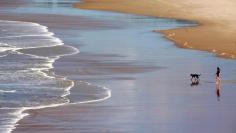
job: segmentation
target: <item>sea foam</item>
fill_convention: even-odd
[[[74,87],[74,81],[70,80],[65,77],[47,73],[51,69],[53,69],[53,63],[62,56],[66,56],[79,53],[79,50],[70,46],[65,46],[62,40],[54,36],[55,34],[49,31],[48,27],[35,23],[30,22],[10,21],[0,20],[0,62],[1,60],[0,69],[0,114],[1,112],[0,120],[0,132],[9,133],[15,129],[19,120],[20,120],[28,115],[25,111],[31,109],[37,109],[60,106],[68,104],[79,104],[103,101],[111,97],[111,92],[108,88],[100,86],[94,86],[101,89],[101,96],[96,99],[87,100],[82,100],[71,103],[69,97],[71,88]],[[50,54],[44,53],[42,52],[46,50],[51,50]],[[86,86],[92,86],[89,82]]]

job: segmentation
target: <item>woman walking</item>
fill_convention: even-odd
[[[221,68],[217,67],[216,78],[216,84],[220,84],[220,69]]]
[[[220,88],[221,84],[220,73],[220,69],[221,68],[217,67],[216,78],[216,90],[217,100],[220,101],[220,94],[221,86]]]

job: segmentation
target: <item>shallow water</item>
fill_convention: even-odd
[[[62,40],[54,36],[54,33],[48,31],[47,27],[35,23],[16,21],[9,21],[1,20],[0,23],[1,30],[0,35],[0,48],[1,54],[0,61],[1,59],[0,72],[0,110],[1,114],[0,121],[0,132],[10,132],[14,127],[17,121],[23,117],[24,117],[23,111],[27,109],[34,109],[62,105],[71,101],[66,97],[69,93],[70,88],[74,86],[74,82],[65,78],[67,77],[62,77],[46,72],[53,68],[53,63],[62,56],[70,55],[78,53],[77,49],[72,47],[64,46]],[[107,96],[107,94],[103,94],[93,99],[85,98],[76,102],[86,102],[103,98]],[[92,86],[87,84],[86,84],[88,86]]]
[[[73,84],[73,82],[64,78],[56,78],[47,74],[42,71],[44,70],[46,71],[54,67],[52,65],[57,58],[59,58],[60,54],[56,54],[52,56],[43,57],[32,54],[26,54],[16,51],[22,49],[45,47],[55,47],[63,44],[59,38],[54,37],[52,33],[48,31],[47,27],[34,23],[14,21],[7,21],[1,20],[0,23],[1,30],[0,34],[1,52],[2,56],[0,58],[1,62],[0,69],[0,110],[1,114],[0,121],[0,132],[10,132],[14,128],[15,122],[23,116],[22,111],[27,108],[34,108],[53,105],[65,103],[69,101],[65,96],[68,90]],[[78,52],[72,49],[62,54],[72,54]]]
[[[67,30],[58,28],[51,29],[58,34],[54,35],[44,26],[33,23],[15,22],[1,21],[2,27],[8,27],[0,32],[1,50],[1,61],[3,62],[0,66],[1,89],[0,93],[1,97],[1,104],[0,130],[12,129],[17,119],[22,116],[22,107],[37,108],[37,106],[44,106],[69,102],[76,103],[81,103],[107,97],[104,85],[112,89],[112,97],[102,105],[120,109],[119,115],[114,112],[110,112],[109,117],[104,117],[104,121],[100,122],[105,128],[109,122],[113,123],[111,130],[127,132],[189,132],[198,127],[191,127],[199,124],[202,128],[207,122],[212,123],[211,119],[217,120],[216,115],[222,120],[214,123],[216,125],[221,125],[222,129],[218,131],[231,131],[232,127],[230,125],[235,120],[234,117],[235,106],[234,102],[236,71],[236,64],[235,60],[224,59],[215,57],[211,54],[204,52],[176,48],[174,44],[164,39],[161,34],[153,33],[152,30],[157,29],[169,29],[182,26],[195,25],[190,22],[122,14],[105,12],[81,10],[71,8],[70,2],[60,1],[35,0],[35,2],[27,6],[14,9],[8,12],[16,12],[34,14],[47,14],[56,15],[60,14],[73,17],[80,16],[91,19],[91,21],[99,22],[104,21],[113,24],[115,28],[103,28],[96,30],[89,30],[78,27],[73,27]],[[55,63],[58,67],[54,69],[59,72],[66,75],[70,80],[52,74],[49,76],[39,70],[43,70],[51,69],[55,60],[61,56],[76,53],[75,48],[62,46],[62,40],[66,42],[73,42],[73,47],[79,47],[82,53],[71,56],[67,56]],[[218,65],[222,68],[222,94],[219,102],[215,93],[215,83],[214,79],[215,69]],[[190,86],[189,73],[202,73],[200,85],[193,87]],[[131,70],[135,69],[144,70],[140,73],[135,71],[130,73],[126,71],[111,69],[107,69],[112,66],[118,66]],[[76,81],[78,90],[71,90],[71,94],[66,97],[63,97],[68,94],[68,88],[73,84],[71,80]],[[78,82],[79,80],[93,82],[95,85],[85,82]],[[96,127],[84,127],[88,128],[85,132],[92,130]],[[223,117],[224,112],[227,112],[229,116]],[[77,44],[77,42],[83,43],[83,47]],[[85,55],[83,53],[89,54],[93,53],[95,55]],[[210,124],[207,128],[215,126]],[[118,79],[128,79],[126,80],[111,80]],[[99,59],[101,54],[105,56]],[[20,48],[24,50],[15,51]],[[215,129],[209,131],[217,131],[216,127]],[[65,34],[70,33],[71,37]],[[97,86],[98,83],[103,86]],[[94,121],[96,123],[96,117]]]
[[[37,23],[20,21],[16,21],[0,20],[0,58],[1,62],[0,69],[0,110],[1,114],[0,119],[0,132],[11,132],[15,127],[17,122],[28,114],[22,112],[29,109],[35,109],[58,106],[68,103],[84,103],[95,102],[100,100],[104,100],[111,96],[108,88],[92,85],[86,82],[82,82],[80,86],[89,88],[94,91],[85,95],[85,93],[83,98],[82,95],[76,101],[72,101],[67,97],[70,93],[70,89],[74,86],[74,82],[62,76],[56,75],[50,71],[53,67],[55,61],[62,57],[79,53],[79,50],[73,47],[64,45],[63,41],[59,38],[54,36],[54,33],[49,31],[47,27]],[[3,9],[1,10],[4,12],[11,12],[12,10]],[[97,89],[100,91],[95,91]]]

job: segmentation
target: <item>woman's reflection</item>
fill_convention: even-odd
[[[221,90],[220,83],[218,84],[216,84],[216,90],[217,100],[220,101],[221,91],[220,93]]]

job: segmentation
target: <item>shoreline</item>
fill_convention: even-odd
[[[27,19],[27,21],[23,21],[22,20],[18,18],[14,18],[13,21],[11,18],[10,20],[6,19],[1,19],[0,21],[16,22],[27,23],[37,25],[43,27],[50,33],[49,36],[51,36],[59,40],[60,44],[51,46],[33,47],[18,49],[14,50],[21,53],[32,56],[42,57],[46,56],[50,57],[50,54],[56,54],[52,52],[56,50],[58,53],[59,51],[58,55],[54,56],[56,58],[51,62],[50,63],[50,67],[48,68],[44,68],[39,70],[41,74],[42,73],[47,77],[53,78],[60,77],[64,77],[61,79],[66,80],[71,82],[71,85],[66,88],[65,89],[65,93],[60,97],[66,97],[70,95],[71,91],[71,89],[76,88],[75,81],[71,79],[64,75],[58,74],[50,73],[51,71],[54,72],[55,66],[56,68],[55,63],[63,57],[76,55],[80,52],[79,49],[70,45],[65,45],[63,39],[62,41],[60,37],[55,37],[55,33],[48,30],[49,27],[42,24],[43,23],[32,21],[34,22],[28,21],[31,19]],[[12,126],[7,129],[6,133],[7,133],[17,132],[18,128],[22,125],[19,123],[29,116],[33,115],[32,114],[31,112],[37,112],[37,110],[45,110],[53,108],[60,108],[58,107],[64,108],[65,106],[69,106],[83,104],[94,103],[103,101],[109,99],[111,96],[111,91],[110,89],[103,86],[95,85],[90,84],[92,83],[85,82],[83,83],[89,86],[94,86],[102,89],[107,91],[107,96],[95,99],[79,101],[78,102],[70,103],[69,101],[64,103],[57,103],[48,105],[44,105],[28,107],[21,107],[16,111],[18,116],[14,121]],[[64,52],[68,52],[67,54],[60,54],[60,50],[62,53]],[[40,51],[45,51],[43,52],[38,52]],[[64,49],[68,48],[68,50]],[[51,53],[48,55],[46,54]],[[82,82],[84,81],[79,81]]]
[[[60,97],[66,97],[71,94],[70,93],[71,89],[75,89],[79,86],[78,85],[76,86],[74,82],[78,81],[74,81],[67,76],[59,74],[50,73],[50,70],[54,72],[55,66],[56,68],[55,63],[63,57],[67,56],[71,56],[75,55],[79,53],[79,49],[70,45],[70,44],[65,45],[61,38],[57,37],[55,33],[55,31],[48,31],[52,34],[48,34],[60,40],[61,44],[59,45],[51,46],[35,47],[31,47],[23,49],[18,49],[15,51],[20,52],[28,55],[37,56],[42,56],[42,57],[46,55],[54,54],[53,51],[49,51],[53,49],[55,49],[54,50],[63,52],[67,51],[73,52],[68,54],[57,55],[55,60],[53,60],[52,65],[53,66],[48,69],[43,69],[39,71],[46,75],[45,76],[51,77],[52,75],[56,77],[65,77],[62,79],[66,80],[71,81],[72,84],[67,88],[65,89],[65,93]],[[107,92],[106,96],[99,98],[89,99],[85,99],[81,101],[77,101],[72,103],[69,102],[38,106],[32,107],[22,107],[17,110],[17,114],[18,116],[17,118],[12,121],[14,121],[11,127],[8,128],[6,132],[8,133],[17,132],[19,127],[24,126],[24,124],[20,123],[29,117],[32,116],[32,112],[36,112],[42,110],[49,110],[53,108],[63,108],[69,106],[73,106],[83,104],[89,104],[103,101],[109,99],[111,96],[111,90],[108,88],[104,86],[95,85],[91,83],[90,83],[82,81],[79,82],[83,82],[89,86],[93,86],[101,89],[102,90],[107,91]],[[59,27],[58,26],[60,24],[51,24],[51,19],[48,19],[49,17],[54,16],[54,19],[60,19],[65,20],[62,18],[66,18],[66,16],[62,15],[48,15],[40,14],[40,17],[34,17],[30,14],[28,15],[22,14],[22,19],[19,14],[7,13],[2,13],[1,19],[0,21],[19,22],[26,23],[30,23],[44,27],[45,27],[46,31],[50,27],[54,27],[52,28],[50,29],[58,29],[53,26]],[[89,19],[81,17],[81,18],[72,19],[72,17],[69,17],[72,22],[77,22],[77,26],[78,25],[83,25],[83,27],[87,30],[91,28],[92,26],[95,30],[96,27],[110,28],[109,26],[105,26],[105,24],[101,24],[94,22],[94,23],[89,20]],[[63,48],[69,47],[67,48],[71,50],[64,50],[60,47],[65,47]],[[43,52],[39,53],[39,49],[40,50],[46,51],[46,53]],[[11,5],[12,3],[11,2],[6,4],[7,5]],[[63,24],[66,22],[60,21],[58,23],[62,22]],[[72,27],[73,26],[69,26],[65,28]],[[83,20],[82,22],[78,22],[78,21]],[[35,129],[35,126],[34,128],[31,129]],[[44,19],[39,19],[42,18]],[[49,52],[50,54],[47,53]]]
[[[141,60],[136,61],[136,64],[125,59],[125,53],[130,53],[130,51],[124,51],[123,46],[120,51],[121,55],[106,53],[98,54],[90,50],[85,51],[81,45],[82,52],[76,55],[68,56],[61,58],[55,62],[53,71],[58,75],[64,76],[71,80],[83,80],[101,86],[106,86],[112,89],[113,94],[111,98],[102,102],[95,103],[73,104],[50,108],[46,108],[26,111],[30,115],[19,121],[16,128],[12,133],[29,133],[33,132],[56,133],[63,133],[67,132],[74,133],[102,132],[119,133],[133,132],[137,133],[148,132],[188,132],[200,129],[206,132],[226,132],[232,129],[230,125],[234,120],[234,109],[230,112],[226,112],[231,109],[231,105],[225,104],[223,109],[210,106],[216,102],[211,100],[216,97],[210,88],[215,85],[203,83],[206,84],[197,89],[193,88],[189,88],[189,84],[185,82],[185,76],[180,82],[168,77],[177,75],[181,76],[194,70],[190,63],[181,63],[177,62],[176,64],[183,64],[183,67],[178,66],[173,69],[166,64],[162,62],[160,67],[167,65],[168,69],[159,69],[154,66],[156,59],[163,59],[155,54],[153,60],[152,64],[146,64]],[[99,27],[104,30],[109,29],[106,25],[109,24],[113,31],[116,26],[116,21],[112,21],[113,23],[97,23],[97,20],[74,17],[43,15],[38,16],[27,14],[24,17],[15,15],[19,17],[8,17],[15,19],[24,19],[29,21],[36,22],[49,27],[57,36],[63,40],[67,46],[75,46],[80,49],[80,42],[75,40],[71,42],[69,38],[64,36],[68,34],[65,29],[77,30],[79,26],[85,27],[86,31],[95,32],[94,34],[84,35],[84,41],[90,39],[91,35],[96,35],[105,34],[101,38],[109,38],[108,34],[102,30],[97,32],[93,30]],[[84,88],[90,90],[88,87],[81,86],[76,82],[77,87],[71,89],[72,94],[81,93],[81,95],[75,95],[70,98],[78,98],[84,94],[78,91]],[[228,98],[227,100],[234,101],[233,97],[224,94],[234,94],[232,89],[226,89],[222,97]],[[153,71],[154,74],[147,73],[144,78],[135,74]],[[98,47],[105,47],[104,41],[100,40],[93,44],[102,45]],[[121,35],[132,37],[124,30]],[[138,44],[130,41],[135,44],[126,43],[132,48]],[[175,107],[182,101],[189,101],[185,103],[181,103],[181,108]],[[143,56],[143,52],[135,51],[135,54]],[[139,36],[135,36],[130,39],[135,40],[141,36],[139,31]],[[186,61],[194,62],[199,61],[195,58]],[[216,122],[218,128],[208,123]],[[120,43],[116,43],[112,45],[115,49]],[[204,130],[204,127],[209,127],[210,131]],[[154,51],[149,53],[161,53],[156,51],[153,47]],[[175,62],[177,59],[173,59],[168,62]],[[144,44],[156,42],[152,40]],[[171,86],[165,85],[171,81]],[[211,68],[203,72],[210,72]],[[154,33],[150,33],[154,35],[153,39],[156,39]],[[204,95],[198,93],[204,91]],[[227,116],[232,119],[226,120]],[[114,30],[112,35],[116,35]],[[78,35],[74,33],[72,37]],[[151,49],[148,45],[146,49]],[[171,51],[176,55],[181,55]],[[163,57],[167,57],[164,52]],[[227,73],[227,68],[223,73]],[[150,107],[150,111],[145,109]],[[86,45],[92,45],[92,42]],[[141,42],[137,43],[143,46]],[[150,46],[157,47],[154,44]],[[177,49],[171,45],[171,48]],[[217,119],[221,119],[221,121],[216,121]],[[178,127],[184,127],[180,130]],[[193,107],[192,111],[189,106]],[[220,114],[228,114],[223,116]],[[176,71],[178,73],[173,75]],[[200,114],[204,112],[203,116]],[[193,93],[189,92],[190,89]]]
[[[166,30],[152,30],[155,32],[159,32],[165,35],[164,37],[174,42],[175,42],[176,46],[182,48],[211,52],[212,53],[219,57],[229,58],[232,59],[236,59],[236,42],[234,34],[236,28],[233,24],[234,17],[230,12],[234,10],[231,6],[232,0],[228,0],[224,3],[217,1],[214,3],[201,1],[197,2],[192,2],[189,0],[185,0],[177,3],[172,0],[164,1],[158,1],[151,0],[147,1],[143,0],[134,1],[130,0],[91,0],[81,0],[83,1],[75,4],[74,3],[74,7],[83,9],[98,10],[110,11],[128,13],[156,17],[166,18],[179,19],[196,22],[199,25],[195,26]],[[217,9],[216,13],[213,12],[215,7],[221,7],[220,3],[227,6],[230,8],[226,11],[226,15]]]
[[[16,118],[12,118],[12,125],[9,124],[9,127],[5,129],[6,131],[4,132],[9,133],[10,133],[14,131],[17,127],[19,122],[31,114],[27,113],[31,110],[37,110],[39,109],[52,108],[66,105],[69,103],[67,102],[63,102],[61,103],[54,103],[46,105],[30,106],[25,106],[13,108],[8,108],[11,109],[15,109]],[[47,26],[34,22],[9,20],[3,20],[1,19],[0,21],[15,23],[22,23],[35,25],[40,27],[44,29],[48,34],[47,36],[49,36],[59,41],[58,42],[58,43],[54,45],[50,46],[29,47],[27,48],[18,48],[8,51],[15,51],[20,53],[23,54],[38,58],[47,58],[42,55],[44,54],[40,55],[35,54],[28,52],[32,49],[52,48],[61,47],[63,46],[66,47],[63,42],[60,38],[54,36],[54,33],[49,31]],[[50,59],[50,56],[48,56],[48,67],[42,68],[37,68],[31,67],[32,71],[37,71],[46,77],[51,78],[55,78],[62,75],[60,75],[50,74],[49,71],[54,69],[54,68],[53,64],[59,59],[62,57],[72,55],[79,53],[79,50],[73,47],[69,47],[71,48],[70,54],[69,52],[65,54],[65,53],[61,55],[60,54],[56,55],[54,59]],[[71,80],[66,77],[64,77],[60,79],[62,79],[65,81],[71,82],[71,84],[67,87],[65,88],[64,93],[60,96],[64,98],[70,94],[70,89],[74,87],[74,81]]]

